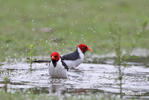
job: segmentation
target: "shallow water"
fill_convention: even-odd
[[[114,94],[119,95],[120,91],[120,87],[119,85],[120,81],[118,79],[118,68],[112,65],[104,64],[82,64],[74,70],[69,70],[68,75],[69,75],[68,79],[50,79],[48,72],[48,64],[42,63],[43,64],[36,63],[32,64],[32,68],[31,69],[30,64],[21,62],[22,63],[11,64],[7,64],[0,66],[1,73],[0,76],[0,88],[4,87],[4,82],[3,80],[5,76],[8,76],[11,82],[7,85],[8,91],[14,92],[16,91],[20,91],[24,92],[31,91],[34,93],[55,93],[60,95],[63,94],[70,94],[74,93],[85,94],[96,93],[105,92]],[[134,97],[143,100],[148,100],[149,98],[149,68],[147,68],[140,66],[131,66],[126,68],[122,68],[123,71],[122,90],[124,97],[125,98],[129,98],[127,99]]]

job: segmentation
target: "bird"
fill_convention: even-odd
[[[69,69],[74,69],[81,64],[84,60],[84,56],[86,52],[91,50],[91,48],[85,44],[79,44],[74,52],[64,55],[61,57],[62,61],[66,64]]]
[[[53,78],[62,78],[66,79],[67,77],[68,66],[65,64],[61,58],[59,53],[57,52],[52,52],[51,55],[51,60],[49,66],[49,73],[52,79]]]

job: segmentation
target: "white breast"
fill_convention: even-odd
[[[61,62],[61,61],[60,59],[57,63],[56,67],[54,67],[52,61],[51,62],[49,66],[49,73],[52,78],[67,78],[67,71],[64,67]]]
[[[71,60],[64,60],[64,61],[67,65],[69,68],[73,68],[78,66],[79,65],[83,62],[81,59],[76,59],[78,60],[69,61]]]

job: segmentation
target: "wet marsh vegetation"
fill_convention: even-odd
[[[7,1],[1,0],[0,4],[2,4],[0,11],[1,12],[0,19],[0,72],[0,99],[5,100],[39,100],[43,99],[46,100],[97,100],[101,99],[102,100],[149,100],[149,45],[149,22],[149,11],[148,13],[149,4],[149,0],[112,0],[112,2],[105,0],[96,0],[92,1],[88,0],[70,0],[72,1],[64,0],[60,1],[58,0],[50,1],[42,0],[36,0],[36,5],[33,0],[17,1],[19,0]],[[50,59],[48,55],[53,51],[58,51],[62,54],[73,51],[78,43],[84,43],[90,45],[93,50],[92,52],[87,54],[84,63],[79,66],[76,70],[73,69],[68,72],[69,78],[67,79],[50,79],[48,71],[48,63],[33,63],[34,60],[43,59],[48,60]]]

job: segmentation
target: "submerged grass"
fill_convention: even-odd
[[[119,100],[119,98],[115,96],[110,95],[106,95],[102,93],[100,94],[93,94],[89,96],[85,95],[79,95],[65,96],[61,96],[46,94],[33,94],[29,93],[25,94],[21,93],[15,93],[11,94],[13,93],[8,93],[1,91],[0,92],[0,100]]]
[[[49,55],[53,51],[57,51],[61,53],[65,53],[71,50],[74,50],[76,46],[80,43],[85,43],[93,48],[93,53],[99,54],[108,52],[113,50],[113,41],[111,38],[111,32],[109,26],[111,25],[116,28],[113,23],[117,22],[123,30],[121,37],[122,48],[128,49],[133,46],[135,48],[149,48],[149,41],[148,37],[149,27],[148,23],[149,19],[149,11],[148,13],[149,5],[149,0],[114,0],[110,1],[106,0],[93,0],[95,1],[87,0],[42,0],[26,0],[22,1],[16,0],[0,0],[0,34],[0,61],[4,60],[8,57],[16,58],[21,57],[29,57],[28,52],[31,45],[34,45],[34,48],[32,48],[32,56],[44,55],[42,56]]]

